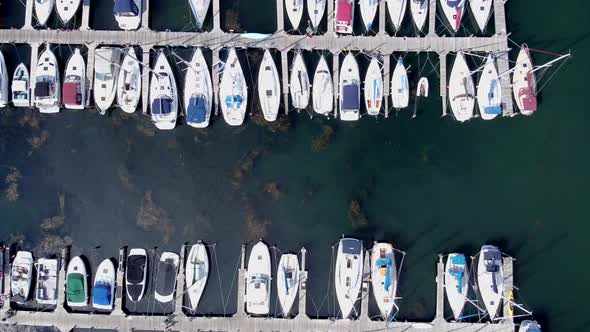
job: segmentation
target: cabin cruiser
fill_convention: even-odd
[[[113,13],[118,24],[121,29],[126,30],[135,30],[139,28],[141,22],[142,16],[142,0],[114,0]]]
[[[11,271],[11,281],[10,285],[11,289],[11,301],[12,301],[18,304],[25,304],[29,298],[31,288],[33,265],[34,263],[32,253],[27,251],[18,251],[13,261]]]
[[[135,52],[134,48],[130,46],[127,50],[120,69],[117,82],[117,104],[125,113],[134,113],[141,97],[141,68]]]
[[[149,96],[151,108],[151,117],[156,127],[161,130],[170,130],[175,128],[178,114],[178,95],[176,83],[172,69],[165,56],[164,52],[159,52],[157,60],[152,72],[151,77]]]
[[[65,108],[70,109],[84,109],[86,105],[86,68],[85,63],[79,48],[76,48],[73,54],[68,61],[64,75],[63,90],[63,103]]]
[[[363,267],[364,251],[361,241],[353,238],[342,238],[339,242],[335,268],[335,287],[337,298],[343,318],[346,319],[350,316],[359,297],[359,292],[362,284],[363,274]]]
[[[12,102],[15,107],[30,107],[30,75],[26,65],[24,63],[20,63],[17,67],[14,73],[12,82],[11,86],[12,94]]]
[[[60,78],[58,64],[56,57],[47,45],[46,50],[40,55],[34,75],[35,79],[33,93],[35,106],[38,108],[40,113],[56,113],[60,111],[59,104],[61,99]]]
[[[260,241],[252,248],[248,261],[246,281],[246,312],[252,315],[267,315],[269,312],[271,288],[271,263],[269,250],[266,244]]]
[[[116,88],[120,66],[121,57],[122,53],[120,48],[109,47],[95,49],[95,59],[94,94],[94,100],[99,110],[100,114],[106,114],[106,112],[113,104],[116,94]]]
[[[340,119],[344,121],[355,121],[359,119],[360,115],[360,78],[358,64],[353,54],[348,52],[343,62],[340,74],[339,91],[339,103]]]
[[[0,108],[4,107],[8,104],[9,100],[8,83],[8,76],[5,59],[3,54],[0,50]]]

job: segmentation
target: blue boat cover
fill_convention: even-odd
[[[93,295],[93,302],[94,304],[107,306],[111,304],[111,287],[108,283],[104,282],[98,282],[94,288]]]
[[[241,106],[242,98],[240,95],[239,95],[232,96],[226,96],[225,101],[227,107],[230,108],[231,108],[234,101],[236,104],[236,108],[240,108]]]
[[[376,265],[381,268],[384,267],[386,268],[386,271],[384,283],[384,289],[387,291],[389,288],[391,281],[390,282],[391,276],[392,256],[392,254],[388,254],[385,258],[380,258],[376,261]]]
[[[359,110],[359,86],[355,84],[347,85],[343,86],[342,107],[343,111]]]
[[[192,123],[202,123],[206,121],[206,99],[202,96],[197,97],[191,97],[189,100],[189,104],[187,107],[187,122]]]
[[[166,97],[162,98],[157,98],[153,101],[151,109],[152,114],[161,115],[167,115],[171,113],[171,109],[172,99],[168,98],[169,97]]]
[[[465,265],[466,263],[465,256],[462,255],[452,256],[451,262],[456,265]]]
[[[484,113],[487,114],[493,114],[498,115],[502,113],[502,110],[500,106],[487,106],[489,107],[484,107]]]
[[[116,14],[127,16],[137,16],[138,14],[138,9],[133,0],[115,0],[114,2],[113,13]]]
[[[362,242],[356,239],[349,238],[345,238],[341,240],[342,248],[344,254],[356,255],[360,255],[362,247]]]

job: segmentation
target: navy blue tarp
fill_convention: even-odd
[[[356,239],[349,238],[345,238],[341,240],[341,242],[344,255],[345,254],[357,255],[361,254],[362,242]]]
[[[359,110],[359,85],[345,85],[343,88],[342,105],[342,109],[346,111],[355,110]]]
[[[133,0],[114,0],[114,2],[113,13],[116,14],[126,16],[134,16],[138,15],[138,9]]]
[[[159,115],[167,115],[171,113],[171,107],[172,101],[171,99],[166,97],[166,98],[156,98],[152,104],[151,110],[152,114]]]
[[[189,100],[189,104],[187,107],[187,122],[192,123],[202,123],[206,121],[206,101],[204,97],[200,96],[198,97],[191,97]]]

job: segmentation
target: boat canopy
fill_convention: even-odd
[[[227,108],[231,108],[234,101],[236,104],[236,108],[241,108],[242,98],[240,95],[235,95],[233,96],[226,96],[225,100]]]
[[[84,278],[86,277],[79,273],[73,273],[67,276],[67,287],[66,293],[68,301],[74,303],[84,303],[85,299]]]
[[[362,242],[356,239],[346,238],[341,240],[342,248],[344,254],[357,255],[361,254],[362,246]]]
[[[35,95],[39,97],[50,97],[51,85],[49,82],[41,81],[43,82],[37,82],[35,86]]]
[[[191,97],[189,100],[189,104],[187,107],[187,122],[192,123],[202,123],[206,121],[206,100],[202,95],[197,97]]]
[[[81,105],[81,94],[77,91],[79,91],[79,83],[69,82],[63,84],[63,102],[66,104],[77,105]]]
[[[105,306],[107,306],[111,305],[111,300],[112,296],[111,291],[111,286],[109,283],[105,282],[100,282],[94,287],[93,294],[93,298],[94,304]]]
[[[126,278],[129,283],[139,283],[143,281],[143,276],[145,272],[146,260],[146,256],[137,255],[133,255],[128,257],[127,267],[126,274]]]
[[[455,265],[465,265],[466,263],[465,256],[461,255],[456,255],[451,258],[451,263],[453,263]]]
[[[157,293],[161,295],[166,296],[172,294],[174,291],[176,280],[176,265],[173,259],[166,259],[164,262],[160,261],[158,264],[158,271],[159,275],[157,279],[156,284]]]
[[[138,14],[138,9],[133,0],[115,0],[114,3],[113,12],[115,15],[124,16],[137,16]]]
[[[338,4],[337,21],[340,22],[345,22],[350,23],[352,19],[352,1],[348,0],[338,0]]]
[[[391,274],[392,258],[392,254],[390,253],[384,258],[380,258],[376,261],[376,265],[381,268],[386,270],[385,271],[385,279],[383,285],[386,292],[389,288],[391,281]]]
[[[355,84],[351,84],[343,86],[342,107],[342,111],[349,111],[353,110],[355,111],[359,109],[359,86]]]
[[[165,98],[157,98],[153,101],[151,110],[152,114],[159,115],[167,115],[171,113],[172,111],[172,99],[168,97],[163,97]]]

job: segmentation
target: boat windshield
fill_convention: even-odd
[[[110,73],[104,73],[96,72],[96,80],[101,81],[108,81],[113,79],[113,75]]]

